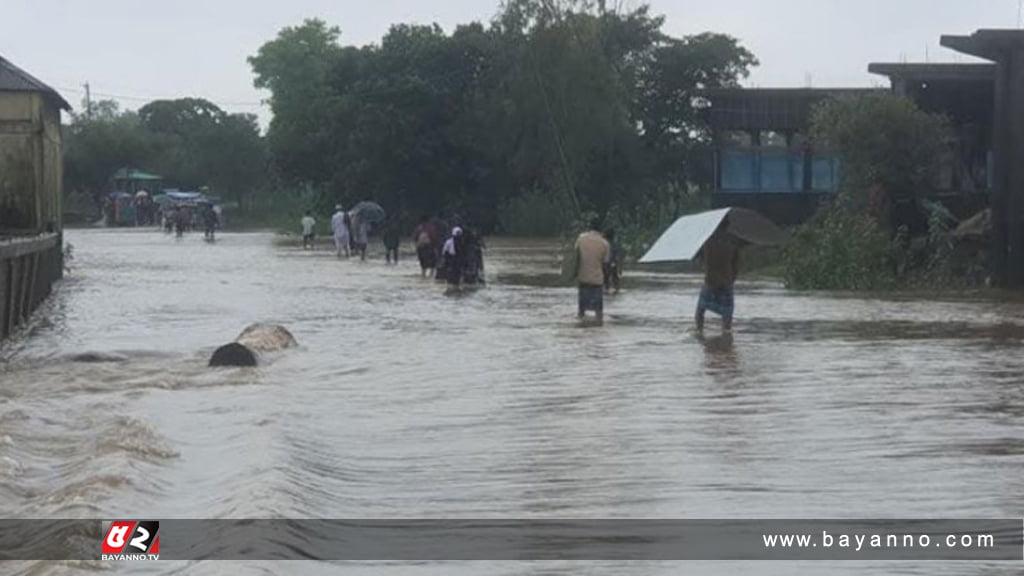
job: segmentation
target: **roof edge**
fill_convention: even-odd
[[[0,91],[10,91],[33,92],[42,94],[52,99],[57,103],[59,108],[70,111],[72,107],[57,91],[0,55],[0,70],[5,69],[10,73],[21,79],[26,85],[25,87],[18,87],[6,88],[0,87]]]

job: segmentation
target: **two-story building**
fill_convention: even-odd
[[[716,176],[712,199],[714,208],[734,206],[755,209],[783,225],[799,224],[813,215],[822,201],[831,197],[838,189],[842,167],[835,152],[815,146],[808,138],[813,110],[821,102],[834,98],[855,98],[874,93],[892,92],[911,99],[924,111],[947,115],[954,133],[948,156],[928,196],[939,200],[957,216],[966,217],[985,207],[991,183],[992,137],[995,66],[988,64],[870,64],[869,71],[889,78],[892,88],[815,89],[811,88],[731,89],[707,90],[704,95],[709,104],[707,112],[714,139]]]
[[[754,209],[783,225],[799,224],[814,214],[822,199],[836,192],[839,184],[840,162],[832,151],[814,148],[808,136],[814,107],[827,99],[857,97],[876,91],[871,89],[825,89],[783,88],[761,89],[730,88],[709,90],[703,94],[709,104],[707,113],[713,136],[715,152],[715,186],[712,197],[713,207],[741,207]]]

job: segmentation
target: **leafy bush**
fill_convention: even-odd
[[[961,262],[956,252],[956,244],[951,232],[952,215],[939,203],[924,203],[929,215],[929,233],[925,236],[911,239],[903,227],[893,236],[871,216],[845,210],[838,204],[827,207],[809,222],[797,229],[783,255],[784,281],[789,288],[804,290],[882,290],[900,288],[960,288],[982,280],[985,275],[979,274],[977,261]]]
[[[837,206],[826,207],[813,219],[795,231],[791,242],[784,252],[784,279],[787,286],[794,289],[855,290],[874,290],[895,287],[898,261],[896,244],[888,233],[870,216],[847,212]]]
[[[840,190],[834,202],[826,207],[811,221],[797,229],[792,242],[784,252],[784,278],[787,285],[795,289],[874,290],[902,287],[951,287],[965,284],[967,274],[959,273],[951,227],[956,220],[940,203],[926,201],[921,194],[931,190],[938,167],[949,150],[948,122],[944,117],[925,113],[909,100],[887,94],[827,101],[817,108],[812,119],[812,137],[817,147],[838,151],[843,167]],[[893,218],[892,204],[894,200],[910,203],[927,216],[928,232],[911,238],[906,223]]]

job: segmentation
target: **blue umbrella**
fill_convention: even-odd
[[[386,211],[378,204],[373,202],[365,201],[357,204],[352,210],[359,220],[369,223],[377,223],[386,219]]]

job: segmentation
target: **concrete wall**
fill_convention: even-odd
[[[61,227],[62,169],[61,137],[59,111],[39,94],[23,92],[0,92],[0,233],[37,233],[47,231],[59,231]]]
[[[63,275],[63,258],[61,233],[0,239],[0,340],[7,338],[28,320],[31,315],[50,293],[55,282]]]
[[[63,274],[63,248],[61,228],[63,170],[61,144],[60,111],[41,94],[0,91],[0,339],[6,338],[24,323],[50,293],[53,285]]]

